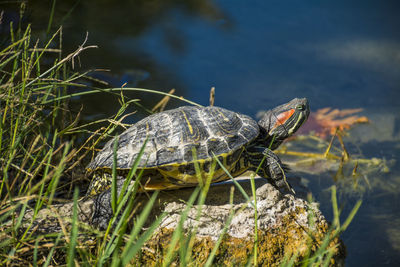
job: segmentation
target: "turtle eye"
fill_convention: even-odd
[[[296,109],[301,111],[305,110],[305,105],[304,104],[300,104],[296,106]]]

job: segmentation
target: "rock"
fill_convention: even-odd
[[[328,224],[324,217],[319,210],[316,203],[309,204],[303,199],[291,194],[283,194],[265,180],[261,178],[256,180],[258,243],[258,263],[262,265],[275,265],[284,259],[285,255],[290,256],[299,253],[297,260],[301,259],[309,252],[310,242],[315,250],[322,241],[328,231]],[[214,260],[215,265],[246,265],[253,251],[254,241],[254,218],[255,210],[252,204],[247,201],[239,191],[235,188],[233,204],[229,204],[230,192],[234,184],[227,182],[221,184],[211,185],[205,202],[201,209],[201,216],[198,216],[199,205],[195,205],[189,210],[187,218],[183,224],[184,231],[188,233],[196,229],[196,235],[192,251],[197,252],[192,254],[191,260],[195,260],[195,266],[204,264],[223,231],[232,210],[234,215],[223,238]],[[143,264],[147,265],[160,264],[168,249],[173,232],[179,224],[181,214],[186,207],[185,201],[187,201],[194,189],[184,189],[179,191],[161,192],[159,198],[161,204],[154,207],[160,211],[168,214],[162,221],[151,240],[147,242],[146,247],[143,251]],[[342,265],[345,253],[344,247],[338,238],[331,242],[330,247],[335,247],[335,256],[332,265]],[[246,192],[252,199],[250,180],[246,179],[238,181]],[[154,221],[155,217],[151,217],[148,221]]]
[[[216,252],[213,264],[218,265],[246,265],[251,258],[254,250],[255,216],[254,202],[247,200],[231,181],[211,185],[204,203],[201,207],[197,204],[191,207],[183,224],[183,231],[186,236],[194,235],[191,259],[196,265],[203,265],[206,261],[221,235],[223,235],[219,248]],[[319,210],[316,203],[309,204],[305,199],[306,193],[305,188],[289,180],[296,191],[296,195],[289,193],[282,193],[262,178],[255,179],[256,187],[257,213],[258,259],[259,265],[277,265],[287,256],[291,256],[298,253],[296,264],[311,251],[315,251],[322,242],[329,229],[328,223]],[[143,246],[141,255],[137,259],[142,265],[160,265],[168,251],[173,233],[179,224],[182,212],[187,206],[187,202],[195,189],[187,188],[178,190],[164,191],[160,192],[147,221],[146,228],[163,212],[167,214],[161,222],[150,239]],[[112,211],[110,199],[110,191],[106,191],[95,198],[79,201],[79,220],[96,226],[101,229],[105,229],[112,216]],[[53,205],[51,209],[42,209],[34,221],[34,228],[37,233],[62,230],[58,224],[59,218],[55,214],[65,218],[72,217],[72,202],[60,205]],[[330,265],[342,265],[345,253],[344,246],[337,237],[328,246],[334,250],[334,256]],[[252,201],[250,179],[238,179],[239,183]],[[136,197],[137,207],[143,207],[149,199],[149,194],[141,194]],[[231,188],[234,188],[233,200],[230,205]],[[178,264],[179,256],[172,259]],[[29,218],[31,212],[27,212],[25,218]],[[68,223],[64,223],[64,228],[69,228]],[[139,208],[137,214],[141,213]]]

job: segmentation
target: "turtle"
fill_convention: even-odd
[[[107,142],[104,147],[87,166],[87,170],[93,177],[86,194],[88,196],[95,196],[111,187],[112,179],[112,168],[115,161],[118,180],[124,179],[138,156],[142,148],[143,152],[140,158],[138,168],[142,170],[141,185],[141,190],[147,191],[156,190],[168,190],[196,186],[200,183],[196,169],[200,170],[202,180],[212,175],[210,182],[214,183],[229,179],[228,171],[234,178],[248,171],[258,171],[258,175],[268,179],[271,184],[278,188],[291,188],[286,180],[285,169],[279,158],[273,151],[287,138],[297,131],[302,124],[307,120],[310,111],[308,100],[304,98],[295,98],[289,102],[278,106],[266,112],[258,122],[246,115],[215,106],[184,106],[151,115],[141,120],[113,139]],[[212,162],[219,160],[218,164]],[[113,144],[116,143],[116,151]]]

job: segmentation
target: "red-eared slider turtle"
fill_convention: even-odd
[[[272,151],[280,145],[284,139],[290,136],[307,120],[309,113],[309,105],[307,99],[300,99],[296,98],[265,113],[262,119],[257,122],[248,116],[218,107],[208,107],[186,106],[166,111],[149,116],[133,125],[119,136],[117,143],[116,165],[118,179],[124,179],[138,155],[141,148],[145,144],[144,152],[140,160],[139,168],[144,169],[141,181],[143,190],[156,190],[173,189],[198,185],[198,180],[195,169],[195,161],[199,164],[203,177],[207,177],[215,155],[227,170],[235,177],[249,170],[255,171],[265,157],[258,174],[266,178],[277,187],[290,187],[286,181],[285,173],[280,160]],[[88,171],[94,173],[87,195],[96,195],[110,187],[114,153],[114,139],[109,141],[88,166]],[[212,182],[218,182],[230,178],[217,163]],[[197,159],[193,157],[193,148],[196,153]]]

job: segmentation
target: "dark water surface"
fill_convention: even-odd
[[[363,266],[400,265],[400,160],[400,5],[398,1],[237,1],[233,0],[219,1],[196,0],[178,1],[93,1],[57,1],[54,28],[63,23],[64,51],[72,51],[84,40],[85,32],[89,32],[89,44],[97,44],[99,49],[87,51],[80,59],[84,68],[107,68],[112,72],[103,76],[117,88],[127,81],[128,85],[165,91],[175,88],[176,94],[204,105],[208,104],[210,87],[216,86],[216,105],[255,116],[258,111],[267,109],[297,97],[308,97],[313,111],[323,107],[346,108],[363,108],[372,123],[355,128],[348,140],[366,158],[387,159],[390,171],[386,173],[377,172],[367,177],[371,186],[362,192],[363,205],[349,228],[342,237],[348,249],[347,266]],[[110,101],[109,96],[96,95],[77,100],[85,102],[87,116],[102,118],[116,111],[118,106]],[[334,183],[330,176],[317,177],[309,175],[308,179],[316,199],[321,202],[321,208],[328,218],[332,219],[328,187]],[[28,6],[28,13],[38,36],[45,36],[43,30],[47,27],[50,5],[47,1],[32,1]],[[357,192],[352,195],[339,193],[344,205],[344,217],[361,194]],[[142,98],[144,106],[154,104],[159,96],[129,93],[132,98]],[[182,104],[173,101],[169,108]],[[131,117],[130,122],[136,121],[138,117]]]

